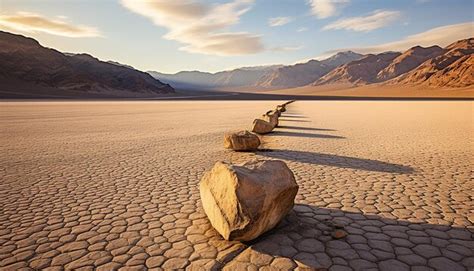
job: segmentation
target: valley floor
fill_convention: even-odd
[[[263,137],[265,151],[253,153],[237,153],[222,149],[223,132],[248,128],[254,118],[276,105],[277,101],[209,101],[59,102],[0,102],[0,136],[2,140],[0,154],[0,269],[13,270],[25,267],[36,269],[56,267],[110,270],[122,267],[143,268],[223,268],[227,270],[257,269],[265,266],[286,269],[301,267],[324,267],[333,270],[416,270],[473,270],[474,264],[472,177],[474,120],[472,101],[299,101],[289,105],[275,133]],[[212,229],[201,207],[198,184],[203,172],[220,159],[237,163],[253,159],[283,159],[293,171],[300,187],[294,208],[278,227],[251,243],[227,242]],[[349,236],[338,240],[331,238],[328,223],[341,223]]]

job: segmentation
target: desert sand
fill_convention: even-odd
[[[223,149],[223,133],[249,128],[253,119],[275,106],[277,101],[151,101],[147,102],[1,102],[0,107],[1,152],[0,157],[0,269],[11,270],[27,267],[34,269],[51,268],[112,270],[127,266],[133,271],[147,268],[168,269],[186,269],[262,270],[324,267],[333,270],[416,270],[465,270],[474,268],[472,177],[474,124],[472,101],[304,101],[299,101],[288,106],[275,133],[262,137],[265,150],[254,153],[238,153]],[[220,160],[237,163],[253,159],[283,159],[293,171],[300,189],[293,209],[277,228],[249,243],[224,241],[211,226],[203,212],[199,198],[198,184],[203,172]],[[336,240],[331,237],[329,224],[344,227],[348,237]]]

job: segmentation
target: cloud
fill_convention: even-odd
[[[472,37],[472,29],[474,29],[474,22],[467,22],[463,23],[437,27],[424,32],[408,36],[398,41],[390,42],[371,46],[347,48],[328,51],[323,55],[330,55],[337,52],[351,50],[360,53],[379,53],[389,51],[398,51],[402,52],[410,48],[418,45],[426,47],[434,45],[438,45],[444,47],[456,41]]]
[[[273,17],[275,18],[270,18],[268,21],[269,26],[273,27],[280,26],[287,24],[293,20],[291,17]]]
[[[273,47],[271,50],[275,52],[281,52],[294,51],[299,50],[303,48],[305,48],[301,45],[297,46],[281,46]]]
[[[97,37],[101,36],[99,30],[93,27],[81,25],[73,25],[65,21],[66,18],[51,19],[38,14],[26,12],[19,12],[14,15],[0,15],[0,29],[31,33],[41,32],[59,36],[75,38],[90,37]]]
[[[368,32],[386,26],[400,17],[400,11],[380,10],[375,10],[366,16],[356,17],[347,18],[338,20],[323,27],[323,30],[335,30],[342,29],[355,31],[362,32]]]
[[[311,6],[311,10],[312,14],[321,19],[327,18],[338,14],[338,8],[342,7],[350,2],[350,0],[309,0],[308,2]]]
[[[308,31],[308,28],[305,27],[301,27],[296,30],[298,32],[303,32]]]
[[[255,0],[235,0],[226,3],[212,4],[201,3],[191,0],[172,1],[168,0],[158,0],[154,1],[140,0],[121,0],[122,5],[128,9],[136,13],[151,19],[155,25],[161,26],[167,28],[168,32],[163,37],[167,39],[177,41],[184,44],[180,49],[189,52],[224,56],[254,54],[265,50],[260,36],[244,32],[236,32],[228,31],[227,28],[238,23],[241,16],[249,10]]]

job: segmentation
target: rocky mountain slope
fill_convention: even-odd
[[[380,71],[377,75],[377,81],[383,81],[388,80],[394,78],[411,70],[415,68],[428,59],[435,57],[443,53],[444,51],[441,47],[437,46],[433,46],[425,48],[420,46],[415,46],[405,52],[399,56],[394,59],[387,67]]]
[[[474,38],[467,39],[458,41],[448,46],[444,49],[443,53],[433,58],[427,60],[413,70],[387,82],[389,84],[404,84],[415,85],[419,84],[434,87],[464,87],[474,85],[474,70],[473,66],[474,48]]]
[[[322,61],[315,60],[311,60],[305,63],[301,63],[293,65],[281,67],[263,77],[257,82],[257,86],[266,87],[297,87],[309,84],[315,81],[336,67],[361,58],[363,55],[348,51],[346,52],[340,52]]]
[[[175,92],[171,86],[163,83],[146,73],[124,66],[101,61],[87,54],[65,54],[55,50],[43,47],[36,40],[7,32],[0,31],[0,81],[13,81],[31,84],[32,92],[36,86],[61,89],[66,95],[68,91],[79,91],[85,94],[96,93],[107,93],[111,95],[120,92],[119,96],[128,93],[135,96],[145,95],[149,96]]]
[[[371,54],[366,56],[358,60],[352,61],[336,68],[319,79],[315,81],[312,85],[339,84],[368,84],[377,82],[377,74],[389,65],[394,59],[401,54],[397,52],[385,52],[387,53],[375,54],[377,55]]]

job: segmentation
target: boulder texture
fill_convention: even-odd
[[[231,149],[237,151],[250,151],[257,150],[260,144],[260,141],[258,136],[246,130],[244,131],[240,131],[235,133],[231,133],[225,134],[224,139],[224,147],[228,149]]]
[[[262,119],[272,124],[274,128],[278,126],[278,120],[279,116],[278,111],[272,110],[269,111],[263,115]]]
[[[258,133],[259,134],[263,134],[270,133],[274,128],[274,127],[270,122],[260,119],[255,119],[253,123],[252,132]]]
[[[254,239],[272,228],[292,209],[298,189],[293,173],[283,161],[273,160],[255,160],[241,165],[234,165],[223,162],[217,162],[212,169],[203,176],[200,183],[200,195],[204,210],[214,228],[227,240],[249,241]]]

